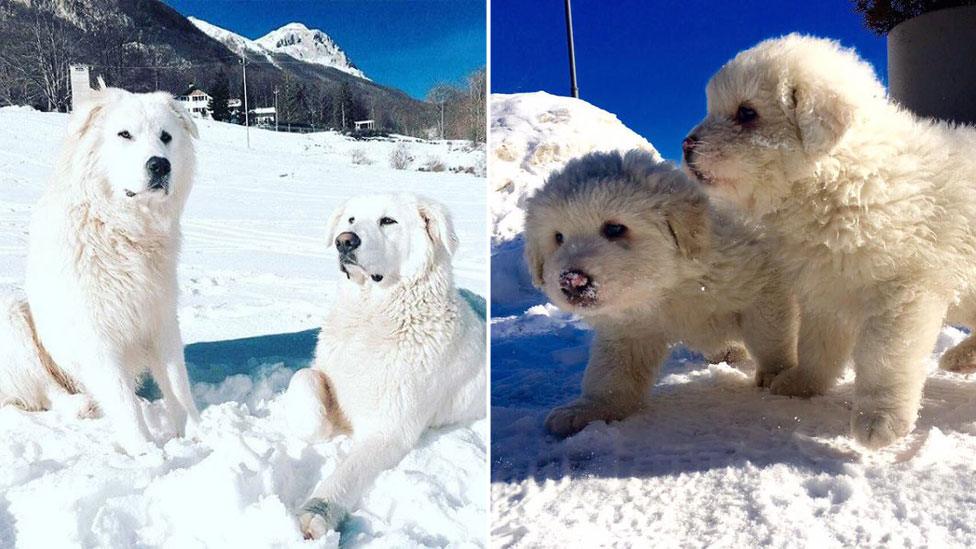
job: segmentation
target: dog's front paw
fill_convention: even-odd
[[[971,373],[976,372],[976,353],[971,346],[968,346],[964,343],[948,350],[943,354],[939,361],[939,366],[942,370],[959,373]]]
[[[797,367],[793,367],[782,371],[769,383],[770,393],[777,395],[807,398],[823,394],[825,389],[820,382],[809,375],[807,370]]]
[[[914,426],[914,417],[910,414],[889,410],[873,409],[867,406],[856,406],[852,415],[851,426],[853,436],[857,442],[869,449],[877,449],[887,446],[908,434]]]
[[[545,427],[550,433],[562,437],[570,436],[580,431],[588,424],[594,421],[609,421],[622,419],[627,415],[604,404],[585,399],[580,399],[569,404],[553,409],[545,420]]]
[[[327,502],[320,498],[310,498],[302,508],[302,512],[299,517],[299,525],[305,539],[318,539],[339,526],[346,516],[346,511],[339,505]]]
[[[784,370],[781,368],[767,368],[757,367],[755,374],[755,383],[757,387],[764,388],[769,388],[773,382]]]

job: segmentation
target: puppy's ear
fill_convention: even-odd
[[[694,260],[700,258],[709,248],[710,219],[707,198],[702,194],[697,194],[670,205],[665,214],[665,220],[669,231],[679,251],[685,258]]]
[[[170,108],[176,116],[184,130],[188,132],[194,139],[198,139],[199,135],[197,127],[192,118],[183,106],[173,98],[169,98],[168,103]]]
[[[781,98],[787,117],[793,121],[796,126],[804,149],[810,154],[823,154],[829,152],[840,140],[852,122],[855,110],[854,106],[827,86],[805,83],[785,78],[780,89]]]
[[[544,285],[544,280],[543,276],[544,270],[544,257],[541,246],[537,243],[535,239],[524,237],[524,260],[531,275],[533,284],[536,288],[543,289]]]
[[[327,237],[330,247],[332,241],[336,236],[336,232],[340,221],[343,216],[347,202],[344,201],[332,211],[327,222]]]
[[[458,246],[459,241],[453,225],[452,219],[446,208],[441,204],[425,199],[420,199],[417,206],[419,215],[425,224],[427,234],[432,243],[443,246],[447,251],[449,256],[453,256]]]

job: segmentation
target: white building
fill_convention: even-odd
[[[180,102],[193,116],[200,118],[210,118],[209,106],[212,97],[208,94],[192,85],[182,94],[176,96],[176,100]]]
[[[275,124],[276,114],[276,109],[273,107],[259,107],[249,111],[251,124],[262,126],[260,125],[270,126]]]
[[[356,131],[367,130],[373,130],[375,127],[375,121],[371,119],[367,119],[369,120],[354,121],[354,126]]]

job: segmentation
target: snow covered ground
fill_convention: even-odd
[[[484,179],[460,173],[422,173],[416,170],[429,157],[442,160],[449,168],[483,170],[485,154],[456,142],[429,143],[412,140],[406,145],[416,160],[410,170],[391,170],[387,161],[398,142],[355,142],[335,134],[297,135],[251,130],[251,150],[246,148],[243,127],[200,121],[199,175],[184,218],[180,314],[194,394],[204,413],[201,440],[170,440],[160,454],[129,458],[104,442],[112,437],[104,420],[65,420],[50,412],[27,413],[6,406],[0,414],[0,547],[247,547],[336,546],[339,536],[316,542],[303,542],[292,514],[346,448],[345,441],[310,446],[285,436],[276,400],[294,370],[310,361],[319,320],[328,306],[337,271],[324,226],[329,212],[343,199],[357,193],[411,190],[441,200],[453,211],[461,245],[454,264],[459,287],[486,296],[486,246]],[[342,532],[343,546],[483,546],[486,534],[488,422],[428,432],[419,445],[395,470],[384,473]],[[0,109],[0,292],[22,286],[29,215],[49,173],[68,117],[14,108]],[[161,421],[159,403],[147,403],[150,422]],[[481,308],[484,300],[467,294]]]
[[[592,333],[577,319],[554,309],[531,285],[522,262],[520,205],[540,180],[538,165],[520,153],[501,171],[494,164],[508,152],[492,150],[491,204],[513,207],[504,215],[494,217],[492,257],[492,546],[500,547],[634,546],[649,547],[907,547],[973,547],[976,538],[976,377],[938,371],[937,357],[965,335],[957,329],[945,328],[927,366],[930,372],[917,429],[901,443],[879,452],[864,451],[849,439],[849,416],[853,397],[852,372],[827,396],[806,400],[774,396],[753,386],[751,366],[709,365],[700,356],[676,347],[641,412],[621,422],[592,424],[575,436],[560,441],[544,432],[543,421],[550,408],[577,396]],[[631,130],[608,123],[596,139],[586,134],[593,107],[571,99],[528,94],[493,98],[507,116],[492,115],[492,122],[512,125],[492,128],[492,135],[513,135],[528,151],[546,142],[549,149],[580,149],[580,142],[553,143],[554,139],[586,138],[582,149],[633,139]]]

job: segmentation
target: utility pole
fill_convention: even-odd
[[[440,120],[440,138],[443,142],[444,138],[444,110],[445,102],[442,100],[440,103],[440,112],[441,115]]]
[[[279,91],[277,87],[275,87],[273,92],[274,96],[274,102],[275,114],[274,112],[275,120],[275,131],[277,132],[279,128],[278,123],[279,119],[278,108],[278,97]]]
[[[573,30],[571,10],[571,0],[564,0],[566,25],[567,29],[569,59],[571,96],[575,98],[579,98],[579,92],[577,84]]]
[[[241,61],[243,76],[243,87],[245,119],[246,137],[247,146],[250,150],[249,127],[249,113],[247,93],[246,68],[246,60],[243,48],[242,50],[241,57]],[[277,118],[277,112],[276,114],[276,120]]]

